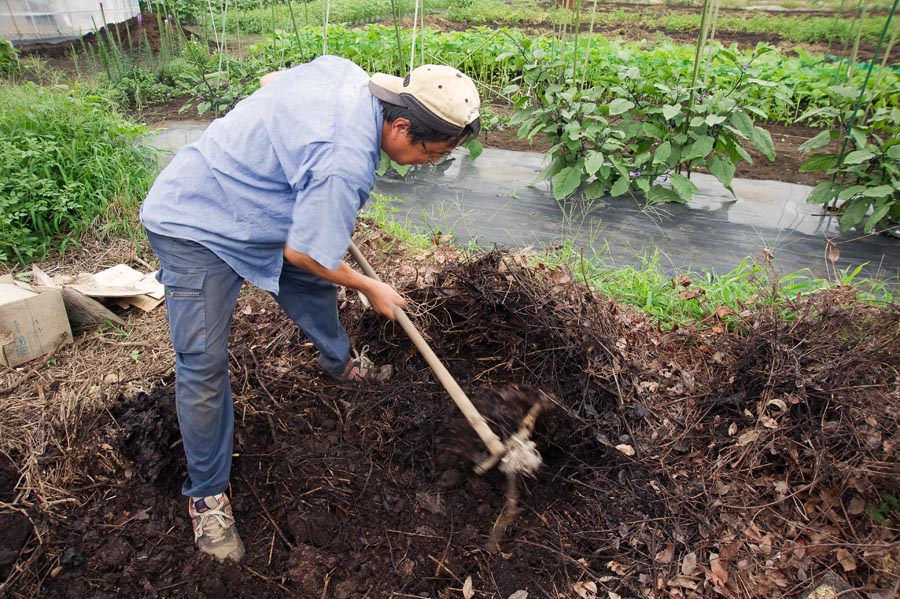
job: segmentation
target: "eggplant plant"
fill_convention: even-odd
[[[826,129],[800,146],[801,150],[811,154],[801,167],[801,172],[822,171],[831,176],[831,180],[818,184],[806,199],[807,203],[829,205],[832,210],[841,212],[840,223],[844,232],[858,226],[866,233],[880,230],[900,237],[900,108],[880,108],[854,119],[855,110],[849,104],[859,90],[845,87],[836,87],[832,90],[835,100],[835,105],[806,112],[801,119],[829,118],[838,126]]]
[[[751,62],[772,48],[760,45],[745,64],[734,52],[719,48],[716,57],[733,63],[742,73],[729,87],[717,85],[714,78],[693,86],[671,73],[668,80],[657,73],[651,76],[628,64],[628,56],[621,56],[617,81],[600,81],[588,86],[573,79],[569,70],[561,83],[552,73],[564,72],[558,62],[535,52],[534,61],[526,66],[523,81],[539,104],[529,107],[524,93],[509,124],[519,126],[519,137],[531,139],[543,134],[553,145],[547,152],[550,162],[536,180],[551,180],[554,196],[561,201],[582,188],[586,199],[595,199],[607,194],[615,197],[630,192],[642,191],[650,202],[688,202],[696,190],[689,173],[701,169],[708,171],[730,190],[737,163],[741,160],[753,163],[745,145],[749,143],[771,160],[775,158],[774,146],[768,131],[755,125],[754,118],[765,119],[767,114],[755,105],[747,90],[766,83],[753,77]],[[506,92],[517,92],[513,85]]]

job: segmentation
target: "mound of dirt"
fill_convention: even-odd
[[[248,555],[237,568],[196,553],[180,483],[184,475],[171,376],[137,370],[120,378],[107,400],[70,413],[56,449],[22,459],[43,464],[19,502],[34,522],[40,537],[25,538],[23,556],[3,587],[10,597],[336,597],[510,597],[520,590],[534,597],[795,597],[823,572],[834,571],[874,599],[897,587],[898,516],[883,498],[900,496],[897,449],[900,438],[900,306],[864,306],[839,288],[793,304],[789,319],[770,311],[764,298],[738,315],[725,310],[704,328],[668,330],[580,285],[563,268],[527,265],[525,257],[497,251],[470,257],[442,245],[412,260],[383,237],[361,244],[372,258],[381,257],[379,271],[412,300],[410,313],[434,349],[503,439],[515,431],[537,393],[552,404],[539,415],[533,436],[544,462],[534,477],[516,477],[520,511],[490,546],[493,530],[507,506],[508,479],[496,468],[477,476],[472,467],[485,456],[483,447],[407,337],[347,295],[341,312],[357,345],[369,345],[375,361],[395,364],[391,383],[363,389],[333,382],[318,369],[313,351],[266,293],[250,290],[239,299],[230,349],[236,424],[231,496]],[[40,392],[50,413],[69,384],[57,369],[58,390],[50,391],[37,377],[19,385],[20,402]],[[63,350],[47,368],[65,369],[86,356],[75,347]],[[701,297],[703,288],[681,280]]]

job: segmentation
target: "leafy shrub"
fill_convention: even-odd
[[[135,68],[129,72],[121,74],[112,84],[112,93],[118,105],[129,108],[143,108],[147,106],[164,103],[172,97],[173,88],[160,81],[152,72],[145,69]]]
[[[203,44],[196,42],[188,42],[184,47],[181,57],[171,62],[164,73],[165,79],[170,79],[179,91],[191,94],[191,100],[185,105],[184,110],[194,105],[200,115],[210,112],[219,116],[229,111],[235,104],[258,88],[257,66],[254,61],[242,61],[229,57],[211,55]]]
[[[12,45],[10,41],[0,38],[0,75],[4,75],[18,71],[21,67],[16,49]]]
[[[835,105],[807,111],[800,119],[824,118],[835,124],[803,144],[800,149],[805,152],[813,152],[843,138],[833,151],[813,153],[801,166],[801,172],[822,171],[832,176],[832,180],[818,184],[806,199],[811,204],[831,204],[843,211],[840,220],[842,231],[861,226],[864,232],[895,229],[900,222],[900,108],[879,108],[868,114],[864,112],[859,114],[855,102],[860,90],[847,86],[835,86],[830,89]]]
[[[95,96],[86,97],[67,89],[49,90],[30,83],[21,86],[0,86],[0,231],[0,261],[26,264],[42,257],[52,248],[62,249],[71,244],[114,204],[135,208],[147,189],[157,166],[150,151],[136,144],[135,139],[145,129],[125,121],[111,110],[107,102]]]
[[[747,88],[764,83],[750,76],[750,64],[737,64],[743,76],[729,89],[715,85],[692,88],[682,86],[677,78],[667,81],[657,73],[655,77],[644,76],[638,67],[620,66],[616,81],[584,87],[572,79],[556,84],[562,65],[542,60],[543,54],[537,53],[537,62],[528,66],[524,81],[532,86],[540,104],[536,107],[524,107],[525,98],[519,101],[521,109],[509,122],[520,126],[520,136],[532,139],[539,134],[545,135],[553,145],[548,152],[551,160],[538,179],[552,179],[554,196],[561,201],[583,185],[586,199],[595,199],[607,193],[615,197],[639,189],[652,201],[688,201],[696,190],[689,177],[691,171],[701,168],[708,170],[729,190],[739,160],[753,161],[743,145],[749,142],[772,160],[775,156],[773,143],[767,131],[754,125],[753,116],[765,118],[766,114],[754,106],[747,93]],[[719,50],[719,57],[736,64],[739,57],[726,50]],[[768,47],[759,47],[756,55],[768,52]]]

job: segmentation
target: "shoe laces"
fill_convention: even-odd
[[[352,350],[353,358],[354,362],[358,362],[360,367],[367,369],[374,368],[375,365],[373,361],[366,355],[369,349],[369,345],[364,345],[359,353],[354,349]]]
[[[217,542],[221,540],[225,537],[227,529],[231,527],[234,521],[232,516],[226,513],[223,508],[221,504],[214,508],[210,508],[203,512],[199,512],[198,515],[200,520],[194,531],[195,535],[195,539],[199,539],[206,533],[212,542]]]

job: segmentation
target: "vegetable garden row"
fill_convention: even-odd
[[[399,10],[393,25],[342,26],[324,20],[321,26],[300,26],[310,20],[310,5],[291,3],[279,7],[290,15],[288,28],[273,30],[243,53],[228,52],[241,42],[242,15],[275,15],[274,5],[221,14],[222,21],[199,14],[204,36],[186,37],[177,14],[148,13],[140,18],[157,20],[163,47],[151,53],[138,27],[123,34],[108,27],[98,33],[95,44],[77,46],[76,64],[86,78],[64,92],[132,111],[188,94],[186,110],[221,115],[256,89],[259,75],[330,53],[348,57],[370,72],[405,73],[410,63],[433,62],[455,65],[478,80],[485,102],[483,117],[485,128],[518,127],[520,137],[550,142],[547,165],[540,178],[551,180],[558,201],[579,192],[589,199],[640,192],[649,202],[688,201],[696,190],[689,174],[700,169],[711,173],[728,189],[739,161],[751,161],[750,145],[773,161],[777,156],[766,123],[803,123],[823,131],[800,148],[810,155],[802,169],[824,173],[808,200],[841,212],[842,227],[893,233],[900,222],[900,71],[878,55],[888,56],[896,35],[890,36],[891,17],[883,18],[882,51],[865,64],[798,50],[790,55],[766,43],[752,48],[724,47],[702,29],[694,47],[663,40],[626,43],[606,39],[577,23],[541,34],[508,27],[471,27],[463,31],[443,31],[400,20]],[[70,196],[66,168],[34,168],[31,159],[41,149],[9,139],[0,178],[6,204],[0,208],[0,219],[5,229],[20,232],[0,244],[0,259],[26,261],[44,251],[47,234],[56,235],[86,206],[103,205],[102,197],[85,203]],[[8,84],[2,85],[3,127],[39,143],[48,137],[31,129],[40,127],[31,113],[11,109],[23,97],[16,90],[24,80],[35,79],[34,64],[17,58],[14,51],[2,62]],[[65,214],[39,214],[34,207],[51,205]],[[38,182],[23,186],[22,170]]]

